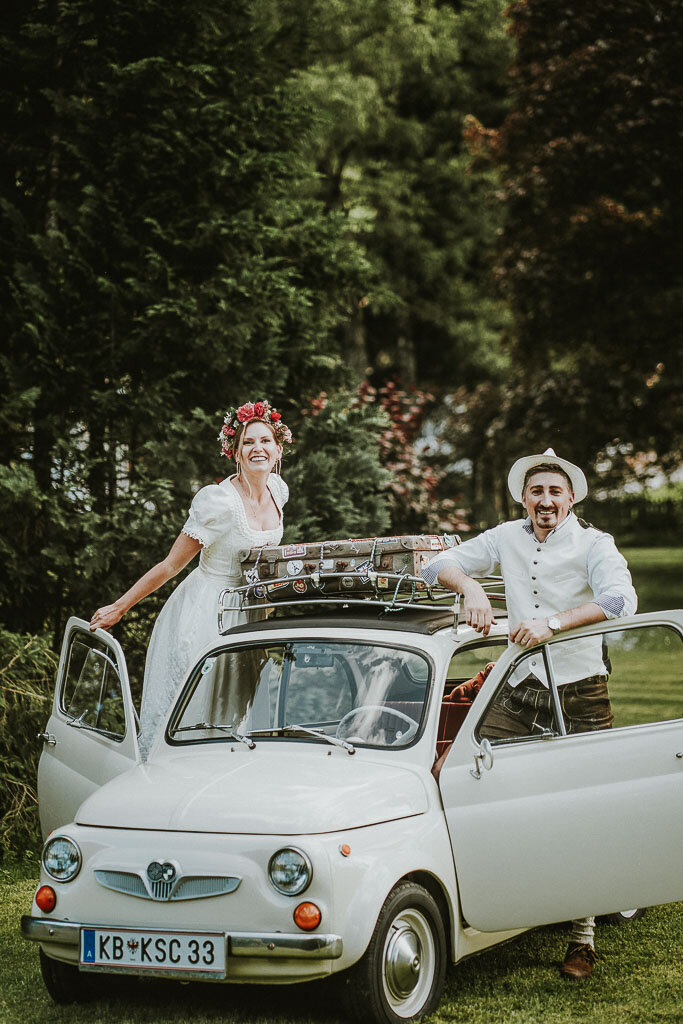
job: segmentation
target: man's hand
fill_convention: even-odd
[[[475,630],[487,637],[494,622],[494,616],[491,604],[482,586],[471,578],[463,589],[465,601],[465,622]]]
[[[532,647],[549,639],[553,636],[553,632],[548,625],[546,618],[525,620],[512,629],[510,633],[510,639],[514,642],[523,646]]]

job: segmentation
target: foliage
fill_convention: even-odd
[[[361,290],[359,279],[368,266],[341,218],[303,187],[309,170],[300,156],[310,108],[288,85],[296,47],[272,22],[268,2],[223,4],[217,0],[169,4],[116,0],[105,8],[83,0],[51,4],[37,2],[4,11],[0,23],[0,139],[4,156],[0,180],[0,313],[5,344],[0,361],[0,386],[6,398],[0,417],[0,514],[11,527],[1,549],[0,617],[11,629],[59,632],[70,610],[85,613],[122,590],[170,546],[192,491],[217,473],[215,434],[226,406],[265,394],[290,419],[303,393],[338,386],[343,374],[341,355],[329,338]]]
[[[50,711],[57,656],[51,651],[48,637],[14,634],[0,629],[0,730],[3,740],[0,762],[0,859],[9,856],[16,858],[38,853],[41,844],[37,812],[36,778],[38,762],[42,747],[36,735],[44,730]]]
[[[638,0],[605,0],[589,5],[523,0],[511,6],[510,15],[517,50],[512,76],[512,107],[493,145],[505,178],[502,193],[507,212],[499,270],[500,283],[515,315],[516,330],[511,361],[522,370],[514,379],[506,426],[513,435],[558,439],[565,454],[587,464],[601,448],[625,446],[633,456],[654,451],[665,471],[678,466],[681,452],[681,366],[679,336],[683,305],[683,240],[678,227],[683,211],[680,182],[683,171],[683,88],[677,42],[683,28],[681,4],[655,5]]]
[[[412,534],[428,532],[451,532],[464,526],[462,515],[451,499],[440,495],[440,486],[444,473],[434,462],[432,456],[440,444],[438,437],[427,443],[420,436],[427,415],[434,403],[434,394],[414,388],[403,389],[397,381],[389,381],[377,390],[365,381],[359,388],[360,402],[378,406],[387,415],[388,425],[380,436],[380,448],[383,466],[390,472],[389,503],[391,518],[391,532],[399,534]]]
[[[461,135],[466,116],[474,113],[491,124],[499,124],[507,102],[503,76],[511,55],[499,0],[476,0],[458,4],[411,0],[329,0],[313,5],[317,42],[312,48],[312,62],[301,71],[300,85],[320,114],[311,131],[310,153],[319,175],[319,194],[330,208],[344,212],[349,230],[365,252],[375,274],[346,328],[347,360],[361,376],[369,371],[375,384],[397,373],[406,384],[459,383],[500,374],[506,362],[499,343],[507,312],[490,292],[489,261],[500,225],[500,210],[486,200],[497,179],[491,168],[472,169]]]
[[[311,540],[338,537],[380,535],[387,529],[389,518],[385,493],[390,484],[389,473],[379,465],[381,437],[388,424],[382,411],[359,402],[355,391],[340,391],[332,395],[321,394],[306,408],[297,434],[296,452],[283,472],[290,488],[290,497],[286,510],[286,540]]]

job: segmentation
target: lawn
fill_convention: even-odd
[[[683,547],[665,547],[661,548],[631,548],[623,549],[623,553],[627,559],[639,598],[639,611],[652,611],[683,607]]]
[[[558,976],[557,967],[564,953],[567,931],[564,925],[541,928],[448,970],[446,990],[439,1011],[428,1019],[435,1024],[584,1024],[674,1024],[683,1020],[683,906],[679,904],[651,909],[642,920],[623,926],[600,925],[597,937],[599,959],[595,977],[585,983],[567,983]],[[54,1006],[41,984],[36,948],[18,935],[19,916],[28,910],[36,880],[14,870],[0,872],[0,1018],[2,1024],[135,1024],[182,1024],[190,1018],[194,1024],[330,1024],[339,1020],[336,992],[329,983],[283,987],[181,985],[175,982],[101,979],[98,996],[90,1003],[64,1007]]]

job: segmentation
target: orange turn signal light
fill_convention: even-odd
[[[309,902],[305,902],[298,905],[295,910],[293,916],[294,920],[298,927],[306,931],[314,930],[320,923],[321,919],[321,910],[313,903]]]
[[[35,897],[35,901],[40,910],[47,914],[53,911],[56,905],[56,893],[52,887],[45,885],[38,889]]]

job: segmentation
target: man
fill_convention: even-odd
[[[574,504],[584,499],[588,490],[585,476],[581,469],[549,450],[517,460],[509,472],[508,485],[513,498],[524,506],[528,518],[504,523],[436,556],[424,567],[422,575],[429,584],[435,581],[464,595],[466,622],[486,637],[493,622],[493,610],[481,585],[471,577],[490,575],[498,564],[504,579],[511,642],[531,649],[561,631],[635,613],[638,602],[625,559],[618,551],[612,537],[580,521],[573,512]],[[608,670],[600,636],[564,642],[553,654],[553,671],[559,687],[560,701],[567,733],[611,727],[612,721],[607,683]],[[542,658],[530,657],[513,673],[487,715],[481,734],[493,739],[535,734],[554,727],[554,711]],[[574,921],[561,974],[568,979],[586,978],[592,973],[594,961],[594,917]]]

